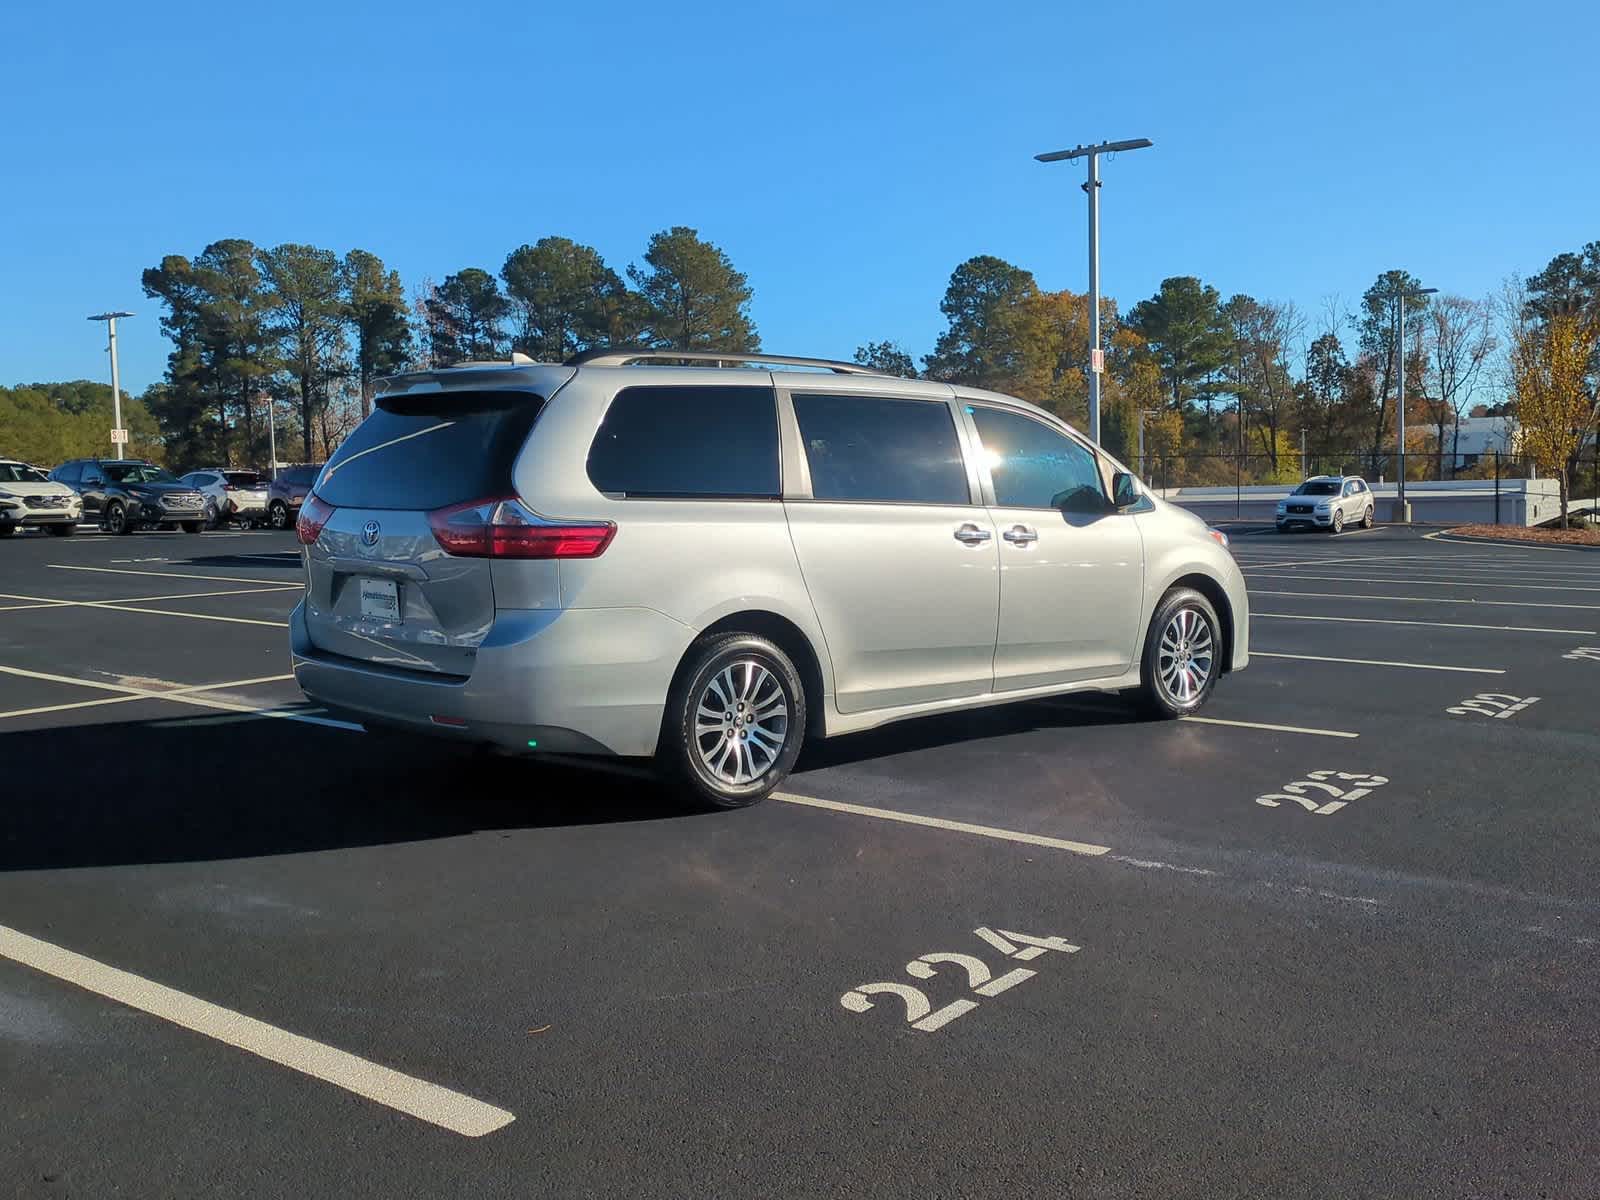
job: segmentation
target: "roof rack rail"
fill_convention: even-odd
[[[766,364],[823,368],[838,374],[880,376],[881,372],[861,364],[821,358],[801,357],[753,352],[689,351],[644,347],[596,348],[580,352],[567,358],[563,366],[623,366],[646,361],[690,362],[714,365],[723,363]]]

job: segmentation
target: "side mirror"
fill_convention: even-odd
[[[1117,472],[1113,478],[1113,505],[1119,512],[1138,505],[1141,496],[1135,476],[1126,472]]]

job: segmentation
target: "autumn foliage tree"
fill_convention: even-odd
[[[1543,324],[1529,324],[1520,331],[1511,355],[1522,447],[1544,471],[1559,478],[1561,527],[1568,528],[1569,467],[1600,407],[1588,388],[1589,363],[1600,337],[1600,318],[1594,312],[1554,310]]]

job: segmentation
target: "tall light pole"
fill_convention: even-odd
[[[119,451],[117,437],[121,435],[123,430],[120,403],[120,387],[116,335],[116,321],[120,318],[130,318],[136,314],[126,311],[114,311],[91,316],[86,319],[93,321],[103,321],[107,323],[108,333],[108,343],[113,393],[114,427],[112,446],[112,457],[121,456],[126,451]]]
[[[1087,157],[1087,181],[1083,186],[1088,196],[1089,248],[1089,437],[1097,446],[1100,442],[1100,410],[1101,378],[1104,368],[1100,331],[1099,230],[1099,158],[1100,154],[1151,147],[1150,139],[1140,138],[1038,154],[1036,161],[1047,163]]]
[[[1437,293],[1438,288],[1419,288],[1406,292],[1397,288],[1394,293],[1397,301],[1397,318],[1396,349],[1398,361],[1398,475],[1396,520],[1406,520],[1406,434],[1405,381],[1406,373],[1404,325],[1404,305],[1407,298],[1417,298]]]

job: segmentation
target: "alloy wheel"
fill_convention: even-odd
[[[696,702],[694,724],[695,748],[705,769],[723,784],[746,785],[758,779],[772,767],[782,753],[790,731],[788,698],[777,676],[755,658],[740,658],[711,677]]]
[[[1214,641],[1209,622],[1199,610],[1185,607],[1174,613],[1162,635],[1158,652],[1158,673],[1167,694],[1181,706],[1194,701],[1203,691],[1214,667]]]

